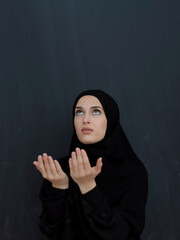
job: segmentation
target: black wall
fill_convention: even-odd
[[[146,218],[146,225],[142,236],[142,240],[180,240],[180,152],[179,148],[180,138],[180,99],[179,95],[180,85],[180,16],[179,12],[180,4],[179,0],[153,0],[149,1],[139,0],[39,0],[0,0],[0,152],[0,240],[23,240],[46,239],[38,230],[38,217],[41,211],[41,207],[38,195],[42,179],[32,163],[36,159],[38,154],[45,152],[56,158],[66,155],[69,148],[69,142],[71,137],[72,125],[71,107],[74,99],[78,93],[86,89],[99,88],[107,92],[115,98],[119,105],[121,117],[121,124],[137,154],[145,164],[149,174],[149,194]]]

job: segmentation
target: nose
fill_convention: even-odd
[[[88,124],[90,123],[90,118],[88,114],[86,113],[84,116],[83,123]]]

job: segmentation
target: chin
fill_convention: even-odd
[[[93,144],[98,142],[99,141],[101,140],[87,139],[79,139],[81,143],[86,144]]]
[[[96,143],[96,141],[80,141],[84,144],[92,144]]]

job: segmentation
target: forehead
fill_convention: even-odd
[[[78,101],[76,105],[76,106],[80,106],[84,108],[94,106],[98,106],[102,107],[102,105],[98,98],[94,97],[96,96],[88,95],[84,95],[86,96],[81,97]]]

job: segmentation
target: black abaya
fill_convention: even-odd
[[[63,170],[69,177],[70,181],[68,189],[54,189],[49,181],[44,180],[40,194],[40,198],[42,202],[43,210],[40,219],[40,230],[52,240],[73,240],[78,238],[90,240],[98,239],[99,240],[139,240],[145,224],[145,209],[147,200],[148,182],[147,172],[142,162],[138,158],[131,147],[125,134],[120,125],[119,118],[119,112],[117,104],[109,95],[102,91],[98,90],[89,90],[80,94],[75,100],[73,108],[73,113],[78,100],[85,95],[92,95],[98,98],[102,105],[107,119],[107,130],[104,139],[98,143],[85,145],[80,142],[77,137],[74,129],[70,148],[69,155],[58,160]],[[91,166],[94,166],[98,158],[102,156],[103,162],[103,167],[101,172],[96,178],[96,187],[84,194],[81,193],[77,184],[71,179],[69,171],[68,161],[71,152],[75,150],[75,146],[86,150]]]

